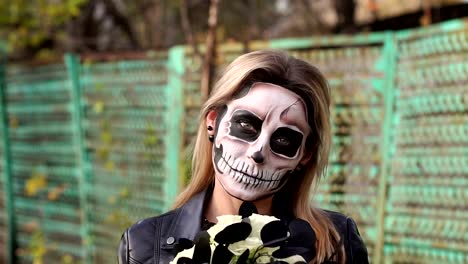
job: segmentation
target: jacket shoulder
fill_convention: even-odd
[[[151,234],[153,238],[155,233],[151,231],[156,231],[158,225],[163,222],[172,218],[176,215],[178,211],[177,210],[173,210],[166,213],[156,216],[140,220],[128,228],[127,231],[132,237],[144,237],[145,235],[149,235]]]
[[[340,213],[326,210],[324,210],[325,212],[333,223],[341,238],[344,245],[347,259],[346,263],[368,263],[368,256],[367,249],[361,237],[357,226],[355,222],[352,218]]]
[[[118,253],[118,264],[135,263],[146,263],[160,253],[154,249],[159,249],[159,238],[161,237],[160,233],[163,225],[171,221],[178,213],[177,209],[172,211],[168,212],[161,215],[144,219],[137,222],[128,228],[122,235],[119,246]]]

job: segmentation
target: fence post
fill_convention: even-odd
[[[83,263],[92,263],[92,260],[90,250],[91,244],[89,222],[89,213],[87,197],[89,182],[89,174],[87,169],[88,167],[86,149],[84,143],[84,135],[82,127],[81,90],[79,78],[80,70],[80,65],[79,56],[69,53],[65,55],[65,62],[72,92],[71,96],[73,109],[72,114],[73,138],[73,147],[75,150],[77,161],[77,165],[79,169],[79,177],[78,181],[81,213],[81,228],[80,232],[83,243],[82,250]]]
[[[185,46],[177,46],[169,49],[168,63],[167,67],[168,73],[168,83],[166,89],[166,99],[167,111],[165,115],[166,129],[166,150],[165,165],[167,174],[164,188],[165,192],[165,210],[169,209],[173,202],[177,194],[178,190],[180,174],[179,165],[181,148],[182,128],[182,116],[184,111],[183,94],[183,77],[185,69],[184,61],[185,51]]]
[[[394,113],[395,79],[397,52],[397,46],[394,33],[387,31],[383,49],[383,59],[381,65],[377,65],[378,69],[385,72],[385,77],[383,90],[384,94],[385,114],[383,124],[383,143],[380,148],[382,160],[381,166],[382,170],[379,181],[378,189],[377,212],[377,228],[376,244],[373,263],[379,264],[383,262],[384,239],[385,217],[387,201],[387,190],[389,183],[389,176],[391,165],[391,160],[394,148],[394,132],[392,128],[394,120]]]
[[[6,108],[6,88],[7,90],[6,81],[6,55],[0,46],[0,106],[1,122],[3,153],[2,167],[4,168],[3,174],[4,190],[6,205],[6,210],[8,231],[6,249],[7,263],[11,264],[14,263],[15,239],[15,232],[14,205],[13,184],[12,180],[11,161],[8,126],[8,118]]]

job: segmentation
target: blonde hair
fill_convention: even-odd
[[[316,233],[317,238],[315,263],[320,263],[334,255],[334,259],[344,263],[344,248],[339,245],[340,237],[333,224],[323,211],[312,206],[310,197],[311,191],[315,191],[320,178],[324,175],[327,165],[331,139],[329,106],[330,102],[329,87],[324,77],[315,67],[304,61],[297,59],[279,51],[255,51],[241,56],[234,60],[225,70],[222,76],[215,85],[210,97],[203,106],[200,117],[200,123],[194,147],[192,162],[192,178],[185,190],[179,195],[175,203],[174,208],[180,207],[195,195],[213,184],[215,175],[212,163],[212,145],[209,141],[205,121],[207,114],[212,110],[218,111],[225,105],[231,101],[241,89],[255,82],[264,82],[276,84],[296,93],[306,102],[310,127],[312,131],[308,138],[306,148],[308,152],[312,153],[312,157],[300,172],[299,177],[291,177],[283,190],[291,190],[291,206],[296,217],[303,219],[309,222]]]

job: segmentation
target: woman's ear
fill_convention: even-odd
[[[303,156],[300,161],[299,164],[303,167],[316,155],[318,154],[318,148],[316,144],[313,144],[311,143],[312,137],[309,135],[306,140],[306,142],[304,148]]]
[[[304,166],[309,162],[312,157],[314,153],[311,151],[306,151],[303,156],[299,163],[302,167],[306,167]]]
[[[214,133],[216,121],[217,113],[215,110],[210,110],[206,116],[205,120],[206,124],[206,128],[211,127],[213,132]]]

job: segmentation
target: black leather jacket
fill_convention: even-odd
[[[176,252],[175,247],[179,238],[187,238],[192,240],[202,227],[204,202],[207,190],[194,196],[191,200],[181,207],[159,216],[146,219],[138,222],[126,230],[122,236],[118,251],[118,262],[121,264],[168,264],[175,256]],[[327,213],[335,225],[343,240],[345,247],[347,263],[368,263],[368,257],[367,250],[360,236],[355,222],[350,218],[339,213],[327,211]]]

